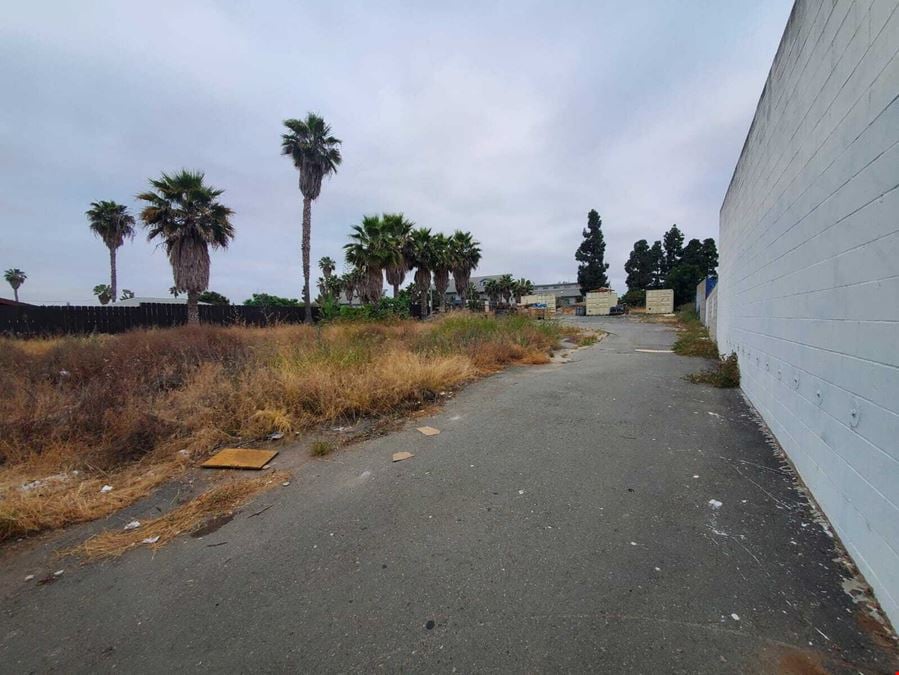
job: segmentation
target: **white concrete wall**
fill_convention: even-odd
[[[712,341],[717,339],[718,296],[717,292],[718,288],[716,284],[705,300],[704,305],[705,310],[703,322],[707,327]]]
[[[738,352],[743,388],[792,459],[896,626],[899,622],[899,260],[899,10],[899,0],[797,0],[787,26],[721,211],[717,333],[721,353]]]

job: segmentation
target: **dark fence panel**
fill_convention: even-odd
[[[111,306],[0,306],[0,334],[20,336],[103,333],[118,333],[140,328],[161,328],[186,325],[187,315],[186,305],[161,303],[146,303],[135,307]],[[302,323],[306,310],[302,307],[264,307],[201,305],[199,309],[201,322],[210,324],[264,326],[286,323]],[[312,317],[315,322],[320,319],[319,307],[312,307]]]

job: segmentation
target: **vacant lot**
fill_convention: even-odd
[[[264,329],[204,327],[135,332],[122,335],[0,342],[0,540],[100,517],[135,501],[154,487],[221,445],[262,438],[274,432],[290,433],[312,429],[318,425],[396,412],[437,398],[440,392],[513,363],[545,363],[561,334],[559,326],[513,317],[499,321],[462,313],[433,322],[355,323],[316,327],[294,326]]]

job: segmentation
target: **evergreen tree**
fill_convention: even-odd
[[[649,252],[649,266],[651,273],[651,280],[649,288],[658,289],[663,287],[664,279],[663,272],[664,254],[661,241],[657,240],[654,243]]]
[[[642,239],[636,242],[627,262],[625,264],[624,268],[627,274],[626,283],[628,290],[644,290],[652,284],[653,278],[653,260],[650,247],[646,239]]]
[[[583,295],[592,290],[608,286],[608,279],[606,273],[609,265],[604,262],[605,244],[601,227],[602,223],[599,215],[596,210],[591,209],[588,214],[587,228],[583,230],[583,240],[576,252],[575,257],[579,263],[577,279]]]
[[[702,243],[703,259],[704,257],[706,275],[716,275],[716,273],[718,262],[718,253],[715,240],[712,238],[706,238]]]
[[[662,262],[662,284],[666,283],[668,273],[674,269],[683,256],[683,246],[684,236],[675,223],[666,233],[663,238],[663,242],[664,256]]]

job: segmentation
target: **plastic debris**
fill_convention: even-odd
[[[404,451],[402,452],[397,452],[392,455],[392,461],[395,462],[406,460],[414,457],[413,453]]]
[[[35,577],[35,575],[34,574],[30,574],[26,576],[24,580],[27,582],[32,581]]]
[[[143,545],[144,544],[154,544],[158,542],[160,538],[159,534],[158,536],[149,537],[142,540]]]
[[[521,495],[525,494],[525,490],[521,489],[519,491],[518,489],[518,494]]]
[[[53,574],[54,577],[58,577],[64,574],[64,569],[60,569],[56,571]]]
[[[270,433],[269,439],[272,440],[279,440],[283,438],[284,434],[281,432],[275,432],[271,434]]]
[[[288,481],[286,481],[282,483],[282,486],[286,487],[290,485],[290,482]]]
[[[734,621],[740,621],[740,617],[735,613],[733,613],[732,612],[731,617]]]
[[[123,529],[126,531],[128,531],[136,529],[141,525],[140,521],[136,520],[134,520],[125,525]]]
[[[425,436],[434,436],[439,434],[441,431],[433,427],[427,426],[423,426],[416,429]]]
[[[708,503],[711,508],[716,510],[720,508],[723,504],[721,501],[715,499],[711,499]]]
[[[103,485],[100,490],[101,493],[107,493],[112,491],[113,489],[114,488],[110,485]]]

